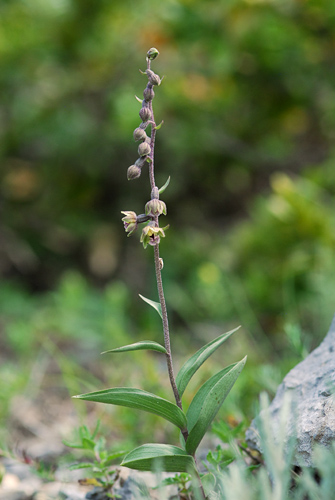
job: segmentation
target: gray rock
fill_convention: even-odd
[[[278,441],[280,433],[280,416],[284,400],[288,395],[293,405],[286,426],[286,435],[287,441],[296,434],[297,440],[293,457],[292,464],[309,467],[313,466],[312,455],[313,446],[317,443],[328,447],[335,438],[335,315],[334,317],[329,332],[321,344],[311,354],[288,373],[279,387],[274,399],[268,408],[274,441]],[[259,416],[255,418],[246,433],[246,441],[250,447],[262,452],[259,434],[259,419],[263,417],[266,410],[262,410]]]
[[[113,488],[113,494],[121,500],[139,500],[144,499],[149,500],[168,500],[171,498],[177,498],[177,487],[173,485],[165,486],[161,489],[156,489],[156,486],[165,478],[174,476],[174,474],[161,473],[158,477],[156,473],[135,471],[124,467],[119,467],[119,476]],[[85,499],[88,500],[108,500],[111,496],[102,488],[97,487],[87,493]]]

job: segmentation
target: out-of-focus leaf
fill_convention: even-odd
[[[76,464],[70,466],[69,469],[70,470],[75,470],[87,468],[91,468],[95,466],[93,465],[95,464],[87,462],[84,462]]]
[[[115,459],[125,455],[128,452],[124,450],[121,450],[119,451],[108,455],[104,461],[105,465],[106,465],[115,460]]]
[[[214,490],[216,483],[216,479],[214,475],[215,474],[209,473],[201,477],[201,482],[205,492],[206,496],[208,497],[209,494]]]

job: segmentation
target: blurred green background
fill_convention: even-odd
[[[152,248],[143,251],[137,233],[126,239],[119,211],[133,210],[141,214],[150,194],[147,176],[128,183],[125,172],[138,156],[132,133],[140,122],[135,94],[141,96],[147,80],[137,69],[145,69],[145,52],[154,45],[161,53],[151,66],[164,79],[153,102],[157,122],[165,120],[156,141],[156,179],[159,186],[171,175],[171,184],[164,194],[170,228],[161,246],[166,294],[177,361],[219,333],[242,323],[243,331],[216,360],[227,364],[248,353],[250,363],[236,395],[230,397],[228,409],[235,418],[251,417],[255,398],[262,388],[273,392],[282,375],[324,337],[335,310],[335,202],[335,3],[324,0],[167,0],[163,2],[115,0],[2,0],[0,7],[0,133],[1,181],[0,204],[0,351],[2,387],[0,394],[2,423],[12,422],[18,407],[12,400],[15,395],[40,398],[51,386],[61,402],[78,391],[102,388],[101,384],[143,384],[147,390],[164,391],[160,386],[164,366],[153,355],[101,360],[99,352],[138,338],[161,341],[159,318],[138,299],[138,292],[157,301],[152,261]],[[115,433],[125,432],[135,441],[158,427],[155,417],[132,417],[128,411],[128,420],[118,421]]]

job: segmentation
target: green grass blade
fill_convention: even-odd
[[[204,346],[200,349],[192,356],[185,363],[181,368],[176,378],[176,384],[179,392],[180,398],[184,392],[187,385],[194,374],[199,368],[215,350],[219,347],[236,331],[240,328],[240,326],[228,332],[223,334],[209,343]]]
[[[187,413],[189,425],[189,435],[186,444],[186,450],[189,454],[193,455],[224,401],[234,384],[242,370],[246,361],[246,357],[239,362],[228,367],[212,377],[201,387],[191,403]]]
[[[153,301],[145,297],[140,294],[139,295],[139,296],[143,301],[147,303],[157,311],[161,318],[162,318],[162,312],[160,303],[158,302]]]
[[[103,403],[123,406],[141,410],[158,415],[169,421],[182,430],[186,430],[187,424],[186,417],[182,410],[176,405],[167,400],[166,400],[151,393],[135,388],[114,388],[75,396],[74,398]]]
[[[167,352],[165,348],[160,344],[156,342],[152,341],[139,341],[139,342],[128,345],[102,352],[102,354],[123,352],[141,350],[153,350],[158,352],[165,353]]]
[[[193,457],[185,453],[185,451],[178,447],[164,444],[145,444],[135,449],[128,453],[120,465],[134,469],[144,471],[153,471],[157,466],[166,472],[193,472],[195,468],[195,463]]]

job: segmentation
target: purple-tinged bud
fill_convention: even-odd
[[[145,106],[144,108],[143,106],[139,112],[139,115],[143,122],[147,122],[147,121],[151,120],[152,115],[150,110],[149,108]]]
[[[139,127],[135,129],[133,133],[134,140],[137,141],[143,140],[143,141],[147,139],[147,135],[144,129],[140,127]]]
[[[153,60],[159,55],[159,51],[155,48],[153,47],[149,49],[147,53],[147,59],[152,60]]]
[[[156,186],[152,189],[151,194],[151,199],[159,199],[159,191],[157,186]]]
[[[154,98],[155,94],[154,89],[153,91],[152,84],[149,88],[150,82],[147,87],[144,89],[143,94],[144,100],[147,102],[149,102]]]
[[[161,83],[161,81],[160,77],[151,70],[148,69],[144,72],[147,74],[149,82],[153,85],[158,85],[158,87]]]
[[[154,216],[159,216],[162,214],[166,215],[167,212],[166,205],[164,202],[158,199],[153,199],[146,203],[145,208],[145,212],[147,215]]]
[[[129,180],[133,180],[140,177],[141,173],[141,169],[139,166],[135,165],[132,165],[128,168],[127,173],[127,179]]]
[[[151,151],[151,147],[150,146],[147,142],[144,142],[140,144],[138,148],[138,152],[139,156],[144,157],[142,156],[147,156],[149,155]]]

